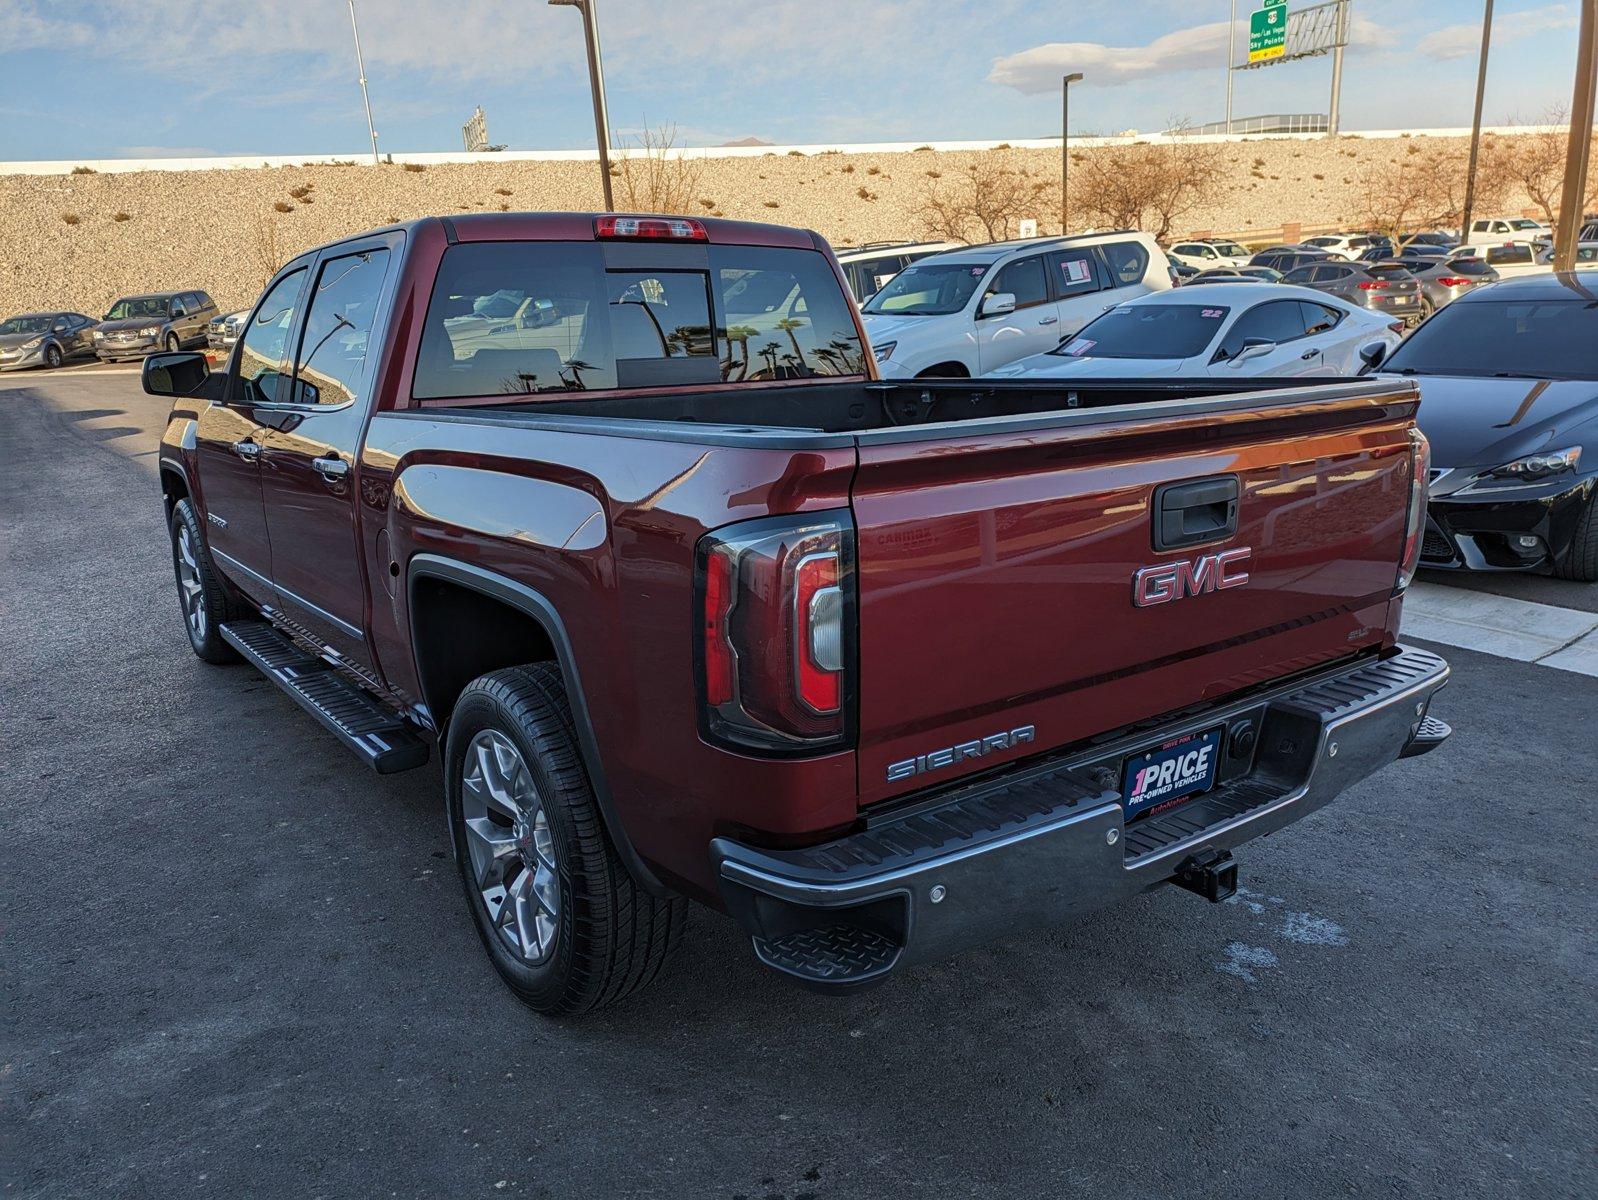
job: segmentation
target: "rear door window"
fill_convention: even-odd
[[[1306,334],[1313,335],[1331,330],[1339,324],[1345,314],[1326,305],[1305,301],[1299,301]]]
[[[321,267],[310,298],[297,362],[295,401],[300,404],[330,406],[345,404],[359,397],[373,325],[389,261],[389,250],[380,248],[326,260]]]
[[[1058,295],[1063,298],[1086,294],[1099,290],[1103,284],[1103,268],[1095,254],[1088,248],[1060,250],[1046,256]]]

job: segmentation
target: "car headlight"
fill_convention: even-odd
[[[44,339],[42,335],[30,340],[22,344],[20,349],[25,350],[31,350],[40,346]]]
[[[882,362],[890,358],[897,345],[897,341],[890,341],[873,345],[873,353],[874,357],[877,362]]]
[[[148,327],[140,330],[140,336],[147,337],[157,337],[160,333],[160,327]]]
[[[94,341],[103,341],[107,335],[103,331],[95,330],[92,335]]]
[[[1576,446],[1560,450],[1529,455],[1492,469],[1488,474],[1498,478],[1525,480],[1536,480],[1577,469],[1582,453],[1582,447]]]

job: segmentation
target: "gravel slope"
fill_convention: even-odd
[[[430,214],[500,210],[592,210],[602,202],[592,162],[507,162],[444,164],[414,171],[398,166],[333,166],[62,176],[0,176],[0,314],[55,306],[101,314],[117,296],[131,292],[195,286],[207,288],[227,310],[251,301],[272,267],[312,245],[388,222]],[[688,210],[815,228],[835,244],[914,237],[921,233],[912,211],[931,171],[949,175],[976,152],[928,152],[700,159],[701,177]],[[1183,217],[1181,231],[1277,229],[1286,220],[1312,225],[1359,220],[1362,175],[1426,140],[1343,138],[1332,141],[1261,141],[1237,143],[1231,178],[1212,200]],[[1055,180],[1059,157],[1049,150],[1010,150],[1014,165],[1044,180]],[[1465,139],[1434,139],[1457,147],[1463,162]],[[1057,192],[1044,192],[1046,209],[1052,210]],[[1053,211],[1039,211],[1047,232]]]

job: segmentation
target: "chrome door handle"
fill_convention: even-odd
[[[334,455],[312,459],[312,467],[328,482],[337,482],[346,477],[349,471],[349,463]]]
[[[1051,316],[1039,320],[1038,323],[1041,326],[1051,325],[1057,323],[1059,319],[1057,316]]]
[[[1308,360],[1319,355],[1321,352],[1317,349],[1312,349],[1301,355],[1301,360]]]
[[[233,443],[231,448],[235,454],[247,461],[253,462],[260,456],[261,448],[259,444],[250,439],[246,439]]]

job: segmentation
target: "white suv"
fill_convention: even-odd
[[[1551,242],[1552,231],[1548,225],[1533,219],[1521,217],[1490,217],[1473,220],[1467,240],[1469,244],[1491,244],[1500,245],[1521,244],[1534,245],[1541,242]]]
[[[928,256],[961,247],[964,243],[944,241],[916,243],[874,243],[854,248],[837,248],[835,253],[850,290],[858,303],[865,303],[905,266]]]
[[[902,270],[862,308],[864,324],[882,377],[976,377],[1017,359],[1051,349],[1101,313],[1127,299],[1172,287],[1171,264],[1151,236],[1134,230],[968,247],[924,258]]]
[[[1201,271],[1214,269],[1235,268],[1248,265],[1251,255],[1245,247],[1236,242],[1224,239],[1193,239],[1173,244],[1166,252],[1170,259],[1196,268]]]

